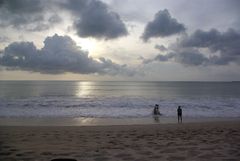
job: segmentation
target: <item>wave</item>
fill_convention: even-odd
[[[135,97],[122,97],[90,97],[80,98],[76,97],[47,96],[43,97],[35,97],[24,99],[0,99],[0,117],[111,117],[118,118],[141,117],[147,117],[151,116],[153,108],[155,104],[159,104],[160,108],[160,112],[167,117],[176,117],[176,110],[177,106],[181,105],[183,109],[183,115],[187,117],[240,117],[240,99],[238,98],[211,97],[191,98],[173,98],[165,99],[158,98]]]

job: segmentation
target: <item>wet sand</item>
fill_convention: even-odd
[[[134,118],[95,118],[85,117],[67,118],[69,117],[63,118],[57,118],[41,117],[37,118],[25,117],[12,117],[14,118],[9,117],[3,118],[0,117],[0,126],[94,126],[125,125],[139,125],[160,124],[176,124],[177,122],[177,117],[152,116],[154,117]],[[184,123],[197,123],[212,122],[240,121],[240,118],[205,118],[207,117],[201,118],[196,118],[184,117],[183,120]]]
[[[110,160],[117,161],[149,161],[168,160],[172,161],[187,160],[199,160],[203,161],[216,160],[236,161],[240,159],[240,121],[227,121],[223,122],[208,122],[194,123],[172,124],[137,125],[132,125],[96,126],[22,126],[0,126],[0,160],[6,161],[17,160],[46,161],[57,158],[73,158],[79,161],[106,161]]]

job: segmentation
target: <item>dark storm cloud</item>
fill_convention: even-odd
[[[186,66],[193,66],[206,65],[207,62],[208,64],[208,58],[206,57],[201,53],[197,50],[191,49],[192,50],[187,49],[189,50],[184,50],[177,53],[175,52],[169,53],[163,57],[168,58],[165,60],[164,61],[166,61],[170,59],[174,60],[174,61],[182,64]],[[156,58],[157,58],[160,56],[158,55]],[[162,60],[159,59],[159,61],[163,61]]]
[[[35,13],[39,12],[43,10],[44,6],[42,2],[44,2],[41,0],[0,0],[0,7],[5,9],[13,13],[19,14],[26,13]]]
[[[43,16],[40,14],[43,10],[44,7],[40,0],[1,0],[0,5],[0,18],[1,16],[0,25],[3,26],[9,26],[11,25],[16,28],[21,26],[22,25],[38,22],[43,20]]]
[[[81,19],[80,19],[75,22],[75,26],[77,30],[78,35],[81,37],[92,37],[108,39],[112,39],[123,36],[128,35],[127,30],[124,24],[116,13],[108,11],[106,6],[102,4],[100,3],[102,2],[93,2],[95,3],[91,3],[89,7],[82,13],[82,15]]]
[[[65,1],[64,3],[60,3],[60,6],[72,12],[75,18],[74,22],[74,26],[77,31],[77,34],[81,37],[92,37],[102,39],[112,39],[127,35],[128,33],[125,25],[120,18],[118,14],[114,12],[109,10],[108,6],[104,3],[100,1],[96,0],[73,0],[69,1]]]
[[[144,63],[149,63],[153,61],[173,61],[189,66],[196,66],[203,65],[201,66],[214,65],[228,65],[229,63],[233,63],[240,64],[240,33],[235,30],[231,29],[225,32],[221,32],[215,29],[208,31],[197,30],[191,35],[182,37],[179,41],[172,45],[169,50],[173,50],[165,55],[161,54],[157,55],[154,59],[144,60],[143,64]],[[201,52],[207,49],[210,52],[204,51],[207,53]]]
[[[146,26],[141,38],[145,41],[147,41],[151,38],[158,37],[165,37],[180,33],[184,31],[185,31],[185,29],[184,25],[180,23],[174,18],[173,19],[167,9],[164,10],[161,10],[157,13],[156,13],[153,21],[149,22]]]
[[[130,75],[128,76],[134,75],[134,71],[129,69],[126,65],[120,65],[115,63],[110,60],[105,58],[100,58],[98,61],[90,57],[87,52],[81,50],[71,38],[67,36],[59,36],[56,34],[51,37],[47,37],[44,42],[44,46],[42,49],[38,50],[35,45],[31,42],[16,42],[12,43],[5,48],[2,52],[0,59],[0,65],[7,67],[11,70],[23,70],[43,73],[47,73],[58,74],[68,72],[84,74],[91,74],[95,73],[99,74],[103,74],[118,75],[116,74]]]
[[[167,53],[168,54],[162,55],[164,54],[159,54],[152,59],[146,59],[142,62],[145,64],[152,63],[150,62],[156,61],[165,62],[169,61],[173,61],[184,65],[185,66],[192,66],[207,65],[209,61],[207,57],[206,57],[201,53],[197,50],[191,49],[186,49],[184,50],[178,50],[178,52],[175,51]]]
[[[215,55],[211,55],[209,59],[210,63],[213,64],[222,65],[226,65],[230,63],[231,62],[239,62],[240,54],[240,33],[233,29],[229,29],[229,30],[225,32],[221,32],[215,29],[211,29],[213,30],[207,31],[198,30],[188,37],[187,37],[180,42],[180,45],[184,47],[189,47],[202,48],[206,48],[208,49],[212,52],[210,53],[214,53],[218,52],[219,53]]]
[[[12,27],[20,30],[35,31],[41,31],[49,29],[56,21],[47,21],[46,18],[46,13],[51,14],[49,7],[53,4],[48,1],[44,0],[0,0],[0,27],[7,27],[11,26]],[[59,17],[57,22],[61,21],[60,17]]]
[[[117,13],[109,10],[108,6],[104,3],[100,1],[96,0],[71,0],[61,1],[49,0],[51,1],[43,0],[0,0],[0,27],[12,27],[19,30],[34,31],[42,31],[50,29],[53,25],[61,22],[64,17],[60,17],[57,13],[63,11],[70,12],[73,17],[73,22],[72,24],[76,30],[76,33],[81,37],[92,37],[100,39],[112,39],[127,35],[128,33],[125,25]]]

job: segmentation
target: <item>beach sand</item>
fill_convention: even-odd
[[[172,124],[139,125],[91,126],[40,126],[0,126],[0,161],[7,161],[15,160],[46,161],[57,158],[73,158],[79,161],[106,161],[110,160],[117,161],[149,161],[168,160],[172,161],[191,160],[191,161],[198,160],[205,161],[213,160],[240,161],[240,121],[227,121],[225,122],[216,122]]]

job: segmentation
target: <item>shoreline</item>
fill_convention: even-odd
[[[38,118],[16,117],[11,118],[13,117],[8,118],[4,117],[0,117],[0,126],[102,126],[123,125],[142,125],[163,124],[178,124],[177,119],[176,117],[165,117],[159,116],[161,117],[152,116],[154,117],[134,118],[99,118],[81,117],[69,118],[65,117],[61,118],[54,118],[46,117]],[[185,117],[187,118],[183,118],[183,123],[200,123],[213,122],[217,122],[240,121],[240,118],[212,118],[214,117],[208,118],[195,118]]]

